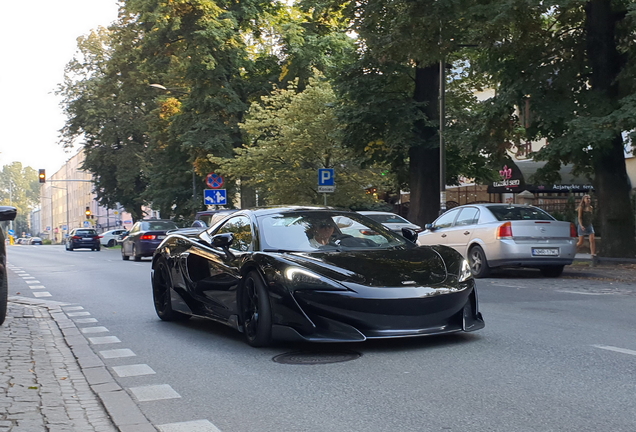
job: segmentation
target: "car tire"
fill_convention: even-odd
[[[107,247],[114,247],[116,243],[114,239],[110,239],[107,243]]]
[[[122,259],[126,261],[129,260],[129,256],[128,256],[124,253],[124,249],[122,244],[121,255],[122,253]]]
[[[470,249],[468,259],[472,273],[475,278],[482,278],[486,277],[490,274],[490,270],[485,253],[480,246],[474,246]]]
[[[141,261],[141,256],[137,255],[137,252],[136,247],[134,244],[132,247],[132,255],[134,259],[134,261]]]
[[[72,244],[69,244],[67,250],[72,251],[73,251],[73,247]]]
[[[0,278],[0,325],[2,325],[5,320],[6,316],[8,299],[8,280],[7,275],[5,272]]]
[[[152,282],[153,300],[156,313],[161,320],[168,321],[183,321],[188,320],[191,316],[180,312],[174,311],[171,304],[171,293],[172,283],[167,262],[164,258],[159,258],[154,267]]]
[[[542,267],[540,270],[543,276],[546,277],[552,277],[552,278],[561,276],[561,273],[562,275],[564,269],[564,265],[556,265],[554,266],[550,266]]]
[[[100,251],[101,249],[101,245],[98,245],[95,249],[96,251]]]
[[[248,344],[254,347],[262,347],[270,344],[272,337],[272,318],[271,307],[268,293],[266,289],[261,276],[257,271],[253,270],[245,277],[241,290],[240,309],[241,321],[245,337]]]

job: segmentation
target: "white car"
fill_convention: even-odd
[[[394,232],[402,235],[402,228],[409,228],[417,232],[423,231],[421,227],[408,221],[404,218],[394,213],[377,211],[359,211],[357,212],[368,217],[373,220],[382,224]]]
[[[559,221],[540,208],[526,205],[514,205],[499,203],[461,205],[444,213],[431,224],[426,225],[426,230],[418,234],[417,245],[433,245],[440,244],[450,246],[462,254],[469,262],[473,275],[478,278],[487,276],[492,267],[528,267],[540,269],[543,275],[549,277],[559,277],[563,271],[564,266],[572,263],[576,253],[577,232],[574,224],[564,221]]]
[[[100,241],[102,245],[108,247],[112,247],[117,244],[117,240],[120,235],[127,231],[124,229],[115,229],[102,233]]]

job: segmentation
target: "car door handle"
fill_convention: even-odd
[[[469,231],[465,231],[464,234],[464,235],[468,235],[471,233]]]
[[[448,235],[444,234],[446,233],[440,235],[442,236],[440,237],[444,238]]]

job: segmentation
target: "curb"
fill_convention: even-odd
[[[105,408],[112,421],[120,432],[157,432],[157,430],[141,411],[130,395],[118,384],[101,359],[92,349],[87,339],[80,331],[73,321],[62,311],[62,306],[69,306],[73,304],[47,300],[34,299],[18,296],[10,296],[8,301],[16,304],[41,307],[46,308],[60,330],[68,346],[76,359],[81,371],[92,390]]]

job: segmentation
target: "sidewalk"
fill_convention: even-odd
[[[99,357],[93,352],[84,336],[62,310],[64,303],[20,297],[10,297],[6,321],[0,328],[0,432],[156,432],[156,428],[146,419],[130,396],[116,383]]]

